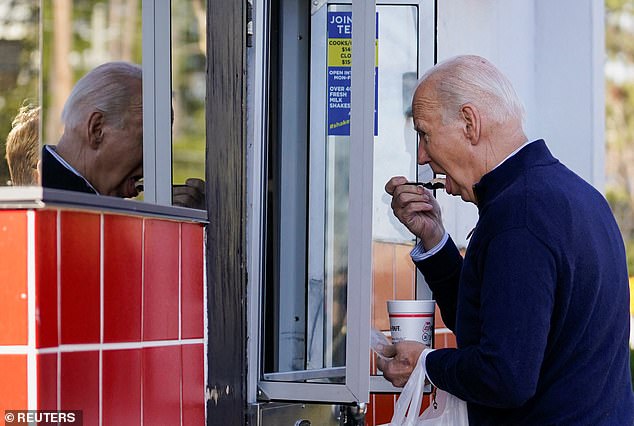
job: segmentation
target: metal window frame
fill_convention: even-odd
[[[268,36],[270,32],[268,16],[269,16],[269,0],[253,0],[252,11],[253,47],[247,51],[247,105],[254,105],[247,112],[246,138],[254,142],[247,145],[246,162],[247,183],[246,188],[250,214],[247,221],[246,232],[247,274],[249,278],[247,285],[247,335],[252,336],[247,343],[247,403],[252,404],[256,403],[258,398],[258,384],[261,368],[261,315],[262,303],[263,255],[266,244],[265,226],[267,166],[266,145],[268,129],[267,123],[269,114],[267,106],[268,92],[267,82],[269,71],[269,49]]]
[[[171,83],[171,0],[142,0],[142,59],[143,81],[143,142],[144,198],[145,202],[168,206],[172,206],[172,168]]]

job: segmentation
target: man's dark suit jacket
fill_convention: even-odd
[[[91,187],[87,185],[85,180],[71,171],[48,151],[46,144],[42,151],[42,162],[41,166],[42,180],[42,186],[50,188],[68,190],[93,194],[97,194]],[[55,150],[55,147],[48,145],[51,149]]]

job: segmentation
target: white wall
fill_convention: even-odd
[[[536,53],[536,84],[538,96],[538,107],[534,112],[539,122],[538,128],[548,140],[555,155],[573,170],[602,190],[605,178],[604,163],[604,64],[605,60],[604,39],[604,9],[603,0],[537,0],[536,5]]]
[[[603,0],[453,0],[438,2],[437,51],[439,61],[460,54],[477,54],[485,57],[495,64],[511,79],[526,109],[525,129],[530,139],[544,138],[553,154],[574,171],[601,190],[604,182],[604,102],[603,97],[604,23]],[[440,196],[444,217],[449,231],[458,245],[466,245],[466,235],[478,220],[475,206],[462,202],[458,197]]]

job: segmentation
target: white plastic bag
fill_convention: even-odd
[[[423,388],[426,375],[426,371],[422,361],[422,357],[419,357],[417,364],[406,384],[395,406],[394,413],[389,426],[455,426],[468,425],[468,416],[466,403],[460,399],[442,390],[437,389],[435,400],[436,404],[432,404],[418,417],[423,397]]]
[[[376,353],[378,357],[385,359],[390,359],[384,355],[384,349],[392,344],[388,340],[383,333],[374,328],[371,328],[371,337],[370,346],[372,350]]]

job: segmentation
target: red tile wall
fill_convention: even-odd
[[[100,355],[98,351],[91,351],[87,352],[61,352],[60,385],[61,392],[59,398],[61,403],[59,407],[63,410],[82,410],[83,419],[84,425],[99,425],[99,401],[100,397],[99,390],[99,377],[100,373],[99,360]]]
[[[88,213],[69,211],[62,211],[60,215],[60,255],[61,297],[60,303],[61,311],[61,344],[96,343],[100,342],[100,260],[101,256],[100,243],[100,225],[101,215],[94,213]]]
[[[203,338],[204,319],[203,306],[200,301],[204,291],[203,284],[203,273],[204,269],[203,258],[203,235],[200,231],[199,226],[192,224],[182,224],[181,229],[181,233],[182,249],[181,253],[182,263],[191,266],[181,269],[181,293],[182,338]]]
[[[145,223],[144,238],[144,282],[148,284],[144,286],[143,299],[143,340],[177,339],[179,335],[179,246],[180,228],[178,223],[159,220],[147,219]]]
[[[386,301],[393,299],[414,299],[416,270],[409,254],[414,244],[403,244],[388,242],[373,241],[373,283],[372,326],[389,336],[389,320],[387,314]],[[366,426],[374,426],[389,423],[392,417],[395,403],[399,394],[383,393],[371,393],[366,418]],[[437,308],[435,316],[435,325],[434,348],[456,347],[455,336],[445,327]],[[376,357],[372,353],[370,374],[377,374],[376,363]],[[421,410],[429,406],[429,396],[425,396]]]
[[[82,409],[84,425],[205,424],[203,225],[114,214],[51,209],[32,211],[0,211],[0,249],[6,256],[0,257],[0,369],[0,409]],[[27,303],[30,298],[34,299],[33,308]],[[27,261],[30,252],[34,260]]]
[[[42,410],[57,410],[57,388],[58,366],[58,353],[52,353],[48,354],[37,354],[37,407]]]
[[[57,246],[58,240],[57,235],[58,211],[40,211],[35,216],[35,256],[36,308],[39,315],[39,326],[36,330],[36,344],[37,348],[54,347],[59,345],[58,320],[58,259]]]
[[[0,357],[0,412],[4,413],[4,410],[11,410],[20,409],[27,406],[27,355],[22,355],[2,354]]]
[[[204,346],[201,344],[194,344],[190,345],[183,345],[181,348],[182,354],[181,358],[182,362],[182,403],[183,425],[195,424],[205,416],[205,407],[198,402],[204,398],[204,377],[198,373],[204,369]]]
[[[27,345],[27,214],[22,211],[3,211],[0,218],[0,272],[0,345]]]
[[[125,350],[103,351],[103,415],[104,425],[139,425],[141,421],[141,394],[142,362],[141,357],[142,349],[129,349]]]
[[[28,342],[28,325],[27,254],[27,214],[23,211],[15,211],[7,210],[0,213],[0,281],[0,345],[18,345],[25,346]],[[0,355],[0,412],[17,407],[25,406],[27,399],[27,358],[25,354],[14,354],[9,351],[2,351]]]
[[[143,352],[143,415],[144,424],[155,425],[180,425],[181,412],[180,383],[182,371],[182,364],[180,346],[145,348]]]
[[[142,278],[143,244],[143,218],[112,215],[106,215],[104,221],[104,342],[141,341]]]

